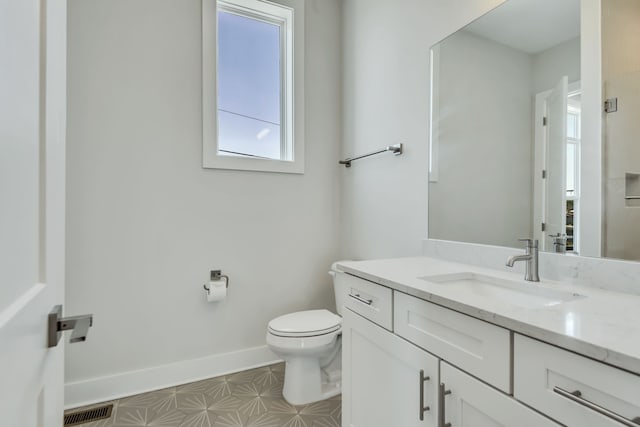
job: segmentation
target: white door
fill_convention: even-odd
[[[566,167],[567,125],[568,79],[565,75],[556,85],[547,98],[545,160],[546,168],[545,191],[545,217],[544,221],[546,225],[543,238],[543,250],[553,250],[553,244],[550,235],[565,234],[566,230]]]
[[[0,408],[1,424],[8,427],[61,426],[63,418],[63,345],[48,349],[47,332],[47,316],[55,304],[62,304],[64,272],[64,194],[66,42],[66,0],[0,0]]]
[[[443,398],[444,415],[443,426],[448,423],[452,426],[459,427],[558,427],[559,425],[519,403],[514,399],[479,381],[446,363],[441,361],[441,381],[445,390]]]
[[[345,308],[343,320],[343,364],[342,427],[388,427],[392,426],[413,427],[436,427],[438,419],[437,391],[438,387],[438,359],[426,352]]]

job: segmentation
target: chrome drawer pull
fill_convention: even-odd
[[[636,427],[640,426],[640,417],[637,417],[631,420],[620,415],[583,398],[581,392],[577,390],[570,392],[559,387],[555,386],[553,390],[556,393],[577,403],[629,427]]]
[[[429,406],[424,406],[424,383],[430,380],[430,377],[424,375],[424,370],[420,370],[419,394],[420,398],[419,411],[419,417],[420,421],[424,421],[424,413],[431,410]]]
[[[445,396],[449,395],[453,392],[450,390],[446,390],[444,383],[440,383],[439,388],[439,415],[440,419],[437,427],[451,427],[451,423],[446,423],[446,413]]]
[[[353,294],[349,293],[348,296],[358,301],[367,305],[371,305],[373,301],[373,299],[366,299],[362,297],[358,294]]]

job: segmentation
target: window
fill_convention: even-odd
[[[303,96],[303,0],[281,0],[277,3],[260,0],[203,0],[203,167],[294,173],[304,173]]]
[[[578,253],[579,249],[578,235],[580,200],[580,153],[581,131],[581,91],[578,89],[569,93],[568,99],[567,112],[566,168],[566,228],[565,233],[567,237],[566,246],[567,252],[574,252]]]
[[[568,106],[567,119],[567,153],[566,157],[567,161],[566,170],[566,184],[567,198],[579,197],[578,191],[579,175],[579,168],[580,132],[580,108],[578,103],[570,99]]]

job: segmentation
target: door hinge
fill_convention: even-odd
[[[604,106],[604,111],[607,113],[612,113],[617,111],[618,110],[617,103],[617,98],[610,98],[605,101]]]
[[[546,179],[547,177],[547,172],[546,170],[542,170],[542,179]]]
[[[542,120],[542,124],[543,126],[547,126],[548,121],[547,117],[543,117]]]
[[[543,223],[541,223],[541,230],[542,232],[546,231],[546,225],[543,221]]]

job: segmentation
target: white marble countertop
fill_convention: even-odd
[[[494,324],[640,375],[640,296],[557,282],[542,279],[539,283],[523,281],[523,275],[425,257],[408,258],[339,262],[339,268],[351,274]],[[520,282],[525,286],[539,286],[586,295],[584,298],[549,307],[527,308],[511,304],[507,302],[464,292],[460,288],[425,281],[419,277],[462,272],[470,272]]]

